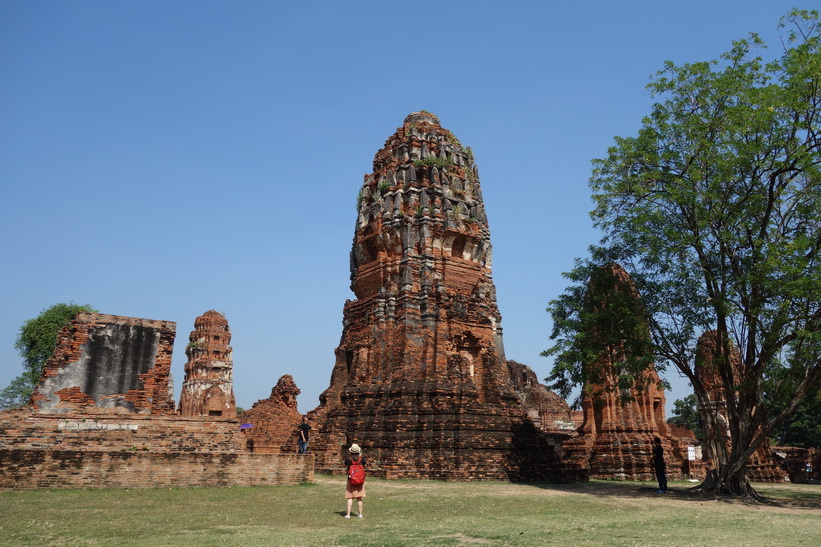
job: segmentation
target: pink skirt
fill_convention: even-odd
[[[350,481],[347,481],[346,485],[345,498],[348,499],[354,499],[367,497],[366,496],[364,483],[359,485],[351,485]]]

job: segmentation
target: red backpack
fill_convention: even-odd
[[[357,486],[363,484],[365,480],[365,471],[364,467],[361,462],[362,458],[361,457],[357,460],[353,460],[349,467],[348,474],[348,479],[351,485]]]

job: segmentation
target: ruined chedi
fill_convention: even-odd
[[[589,327],[592,335],[607,340],[607,349],[601,353],[597,361],[585,364],[588,378],[594,378],[583,387],[582,402],[584,420],[577,437],[566,442],[564,446],[564,458],[568,464],[587,468],[591,477],[611,479],[652,480],[654,471],[651,466],[653,438],[657,436],[662,439],[669,478],[680,478],[682,461],[686,456],[686,449],[671,433],[665,419],[665,395],[659,384],[659,376],[652,364],[640,377],[639,385],[627,392],[618,385],[626,353],[633,347],[627,340],[619,338],[625,325],[615,327],[600,323]],[[628,307],[633,316],[640,317],[644,313],[639,294],[632,279],[621,265],[610,263],[600,268],[589,281],[586,305],[602,309],[615,306],[615,310]],[[635,331],[629,336],[638,339],[651,336],[644,321],[636,321],[629,326]]]
[[[225,316],[213,309],[196,318],[194,330],[190,334],[186,353],[188,360],[184,368],[185,374],[178,413],[184,416],[207,416],[236,418],[236,405],[233,390],[233,373],[232,350],[229,346],[232,337]]]
[[[361,445],[369,457],[370,472],[389,478],[411,477],[459,480],[559,478],[558,463],[548,436],[541,433],[526,419],[509,379],[502,341],[501,319],[491,276],[491,242],[478,175],[470,148],[465,148],[430,112],[414,112],[375,155],[372,174],[366,175],[358,199],[358,213],[351,257],[351,287],[357,299],[344,303],[343,331],[329,387],[320,397],[321,405],[311,413],[311,420],[320,425],[313,449],[317,456],[317,471],[338,472],[347,447],[354,442]]]
[[[716,363],[721,362],[722,356],[719,348],[717,331],[707,331],[699,337],[696,349],[695,372],[707,392],[708,401],[699,401],[699,408],[705,436],[705,455],[714,469],[718,466],[716,460],[720,453],[717,445],[723,442],[728,452],[732,450],[732,441],[729,421],[727,417],[727,397],[720,369]],[[750,480],[761,482],[785,482],[785,472],[779,468],[775,461],[769,442],[765,441],[750,457],[747,463],[747,475]],[[742,361],[739,350],[731,343],[730,360],[733,385],[740,385]]]

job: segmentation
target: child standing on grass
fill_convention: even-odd
[[[352,478],[351,467],[365,464],[365,459],[358,444],[354,443],[349,449],[350,455],[345,461],[347,479],[345,496],[347,501],[347,509],[345,518],[350,518],[351,510],[354,498],[357,500],[358,512],[358,518],[363,518],[363,499],[365,496],[364,475],[361,482],[355,477]]]

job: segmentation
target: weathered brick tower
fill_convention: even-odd
[[[596,379],[587,383],[583,388],[582,399],[584,422],[578,430],[579,436],[566,442],[564,446],[564,457],[567,465],[577,465],[588,469],[591,477],[613,479],[652,480],[654,471],[651,466],[653,438],[657,436],[662,439],[669,478],[681,478],[682,459],[686,457],[686,449],[671,434],[665,418],[665,395],[659,384],[659,375],[652,366],[641,374],[641,388],[623,389],[619,387],[619,380],[626,354],[633,347],[620,337],[623,328],[635,329],[634,338],[650,337],[649,327],[642,321],[637,321],[628,326],[614,327],[601,323],[588,327],[592,335],[608,340],[606,349],[596,362],[587,364],[589,375]],[[632,279],[621,265],[610,263],[600,268],[588,284],[587,305],[602,309],[628,309],[632,316],[639,317],[644,313],[639,294]],[[629,395],[629,400],[622,400],[622,395]]]
[[[188,360],[184,368],[185,373],[180,402],[179,413],[184,416],[214,416],[236,418],[236,405],[233,390],[233,373],[232,350],[230,346],[231,335],[226,317],[213,309],[196,318],[194,330],[190,334],[186,353]]]
[[[361,444],[369,457],[371,472],[387,477],[412,477],[460,480],[495,479],[559,479],[559,466],[551,445],[553,439],[539,431],[527,420],[509,379],[502,341],[501,319],[491,276],[491,242],[478,174],[470,148],[465,148],[431,113],[413,112],[374,158],[373,173],[366,176],[359,194],[357,219],[351,257],[351,286],[357,300],[346,302],[343,313],[343,331],[329,388],[321,395],[321,406],[312,412],[312,420],[321,424],[313,450],[317,455],[317,470],[339,471],[346,447],[355,442]]]

